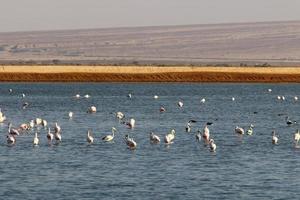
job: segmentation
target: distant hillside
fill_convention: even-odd
[[[0,33],[0,63],[23,63],[62,64],[66,63],[71,64],[156,64],[164,65],[165,64],[180,65],[184,64],[205,65],[209,64],[216,65],[256,65],[300,65],[300,21],[292,21],[290,22],[246,23],[208,25],[168,26],[152,27],[117,28],[101,29],[75,30],[28,32],[6,33]]]

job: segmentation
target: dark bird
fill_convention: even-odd
[[[189,120],[186,125],[185,128],[186,132],[189,132],[187,133],[191,132],[192,123],[196,123],[198,121],[194,120]]]
[[[29,105],[29,103],[28,102],[24,102],[23,105],[23,109],[26,109]]]
[[[293,121],[289,119],[289,116],[287,116],[286,119],[286,124],[288,125],[292,125],[298,123],[295,121]]]
[[[160,108],[160,112],[165,112],[166,110],[162,105]]]

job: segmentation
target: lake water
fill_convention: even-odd
[[[39,129],[40,145],[34,148],[32,144],[34,131],[17,137],[17,143],[11,147],[6,144],[7,122],[0,125],[0,199],[150,199],[298,199],[300,194],[300,149],[293,146],[293,134],[299,125],[287,126],[285,119],[286,114],[293,120],[300,122],[300,102],[295,102],[293,97],[300,94],[300,85],[296,84],[113,84],[24,84],[2,83],[0,90],[0,106],[10,122],[16,127],[37,117],[45,118],[51,128],[56,120],[62,127],[62,144],[49,146],[46,139],[46,131],[43,127]],[[195,133],[198,128],[202,129],[207,121],[214,123],[209,128],[217,146],[217,150],[214,154],[201,142],[196,142]],[[174,143],[168,146],[163,143],[152,145],[149,141],[149,132],[152,131],[162,137],[173,128],[177,131]],[[119,123],[113,113],[118,111],[123,112],[127,118],[136,118],[136,126],[132,131]],[[251,123],[255,126],[253,136],[238,137],[234,132],[235,126],[248,127]],[[103,143],[100,138],[110,133],[112,125],[118,129],[113,143]],[[124,134],[132,136],[138,145],[136,150],[129,150],[124,142]],[[86,143],[86,129],[91,129],[96,139],[92,146]],[[271,145],[271,132],[274,128],[279,135],[279,145]],[[197,120],[189,134],[185,132],[185,123],[191,119]],[[92,105],[96,105],[98,112],[94,114],[87,114],[86,109]],[[77,93],[83,95],[88,94],[92,96],[88,99],[72,97]],[[286,101],[277,100],[277,95],[285,95]],[[184,101],[183,109],[176,106],[179,100]],[[24,101],[29,103],[28,109],[21,109]],[[69,111],[75,112],[72,121],[68,116]],[[158,112],[161,105],[167,109],[164,113]],[[20,98],[22,93],[26,94],[25,99]],[[128,92],[132,94],[132,99],[127,97]],[[207,99],[205,103],[199,102],[203,98]],[[153,95],[158,95],[159,99],[154,99]],[[13,89],[12,93],[7,92],[9,88]],[[268,93],[268,87],[274,91]],[[235,96],[235,101],[230,100]]]

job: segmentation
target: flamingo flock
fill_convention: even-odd
[[[42,127],[48,131],[44,138],[48,140],[48,145],[58,144],[62,142],[62,129],[58,122],[49,123],[44,119],[38,117],[27,122],[23,123],[17,128],[13,126],[12,122],[8,122],[8,129],[6,137],[8,145],[15,145],[17,142],[17,137],[31,130],[35,130],[32,142],[34,147],[40,145],[40,141],[42,134],[38,131],[37,127]],[[217,152],[217,145],[213,136],[210,131],[209,126],[214,124],[211,122],[206,122],[203,126],[202,131],[198,128],[194,135],[197,142],[203,141],[205,146],[212,152]],[[116,135],[122,135],[122,130],[117,130],[117,128],[113,127],[111,129],[111,133],[98,138],[93,134],[91,129],[86,130],[86,142],[91,145],[97,140],[109,143],[114,143],[114,139]],[[172,145],[176,140],[176,133],[175,129],[170,129],[170,131],[165,134],[161,140],[160,136],[149,130],[149,142],[154,145],[160,144],[162,140],[167,145]],[[114,113],[115,117],[122,126],[122,124],[129,129],[134,129],[136,125],[136,120],[133,118],[126,118],[123,112],[118,111]],[[233,128],[232,132],[240,136],[246,135],[251,136],[255,135],[254,130],[255,125],[251,124],[248,127],[244,128],[238,125]],[[137,149],[138,144],[135,138],[126,133],[123,138],[126,145],[129,149],[133,150]],[[198,120],[191,119],[182,128],[187,133],[193,133],[194,126],[198,126]],[[277,145],[279,144],[279,136],[274,129],[271,133],[271,139],[272,144]],[[296,147],[298,148],[298,144],[300,139],[300,132],[297,128],[293,135],[293,140]],[[287,115],[285,119],[287,125],[290,126],[296,125],[298,121],[292,120]],[[90,114],[98,112],[95,105],[88,107],[86,113]],[[7,118],[0,108],[0,123],[7,123]],[[168,112],[164,106],[160,106],[158,112],[161,113]],[[72,120],[74,115],[73,111],[69,111],[66,115]],[[177,102],[177,106],[182,109],[184,105],[183,100]],[[285,101],[285,96],[278,96],[277,99],[281,101]],[[207,99],[201,98],[200,103],[204,104]],[[78,93],[74,97],[75,99],[82,98]],[[129,99],[134,98],[132,94],[126,95]],[[83,96],[83,98],[90,98],[89,94]],[[20,98],[25,98],[26,94],[22,94]],[[295,96],[293,100],[297,101],[299,97]],[[158,99],[158,95],[154,95],[154,99]],[[235,102],[235,96],[230,99]],[[268,88],[268,92],[272,92],[272,90]],[[52,128],[48,125],[53,124]],[[29,104],[25,106],[27,108]]]

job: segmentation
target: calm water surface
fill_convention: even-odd
[[[300,85],[293,84],[126,84],[1,84],[0,93],[0,105],[2,111],[15,126],[39,117],[46,119],[51,127],[56,121],[61,125],[63,140],[60,145],[47,146],[46,129],[40,128],[40,146],[32,147],[33,131],[18,137],[16,145],[10,147],[6,145],[7,122],[0,125],[0,199],[63,199],[298,199],[300,194],[300,150],[293,146],[292,139],[294,131],[300,127],[296,125],[288,127],[285,122],[285,116],[280,114],[288,114],[292,120],[300,121],[300,102],[295,102],[293,97],[300,94]],[[215,123],[209,128],[217,146],[217,152],[212,154],[202,142],[196,143],[194,135],[197,129],[202,127],[208,121]],[[162,137],[171,129],[176,129],[175,142],[168,146],[164,144],[154,145],[149,144],[149,132],[153,131]],[[121,110],[128,118],[132,117],[136,119],[136,128],[131,130],[118,123],[113,113]],[[238,125],[246,128],[251,123],[255,125],[253,136],[236,137],[233,129]],[[138,143],[137,149],[133,151],[127,148],[123,140],[125,134],[130,134]],[[110,133],[112,125],[119,130],[113,143],[103,143],[100,138]],[[93,145],[86,144],[86,130],[91,128],[96,139]],[[185,133],[184,127],[186,122],[191,119],[199,121],[192,127],[192,133]],[[274,128],[279,135],[279,145],[271,145],[271,132]],[[87,114],[86,109],[93,104],[99,111],[94,114]],[[91,98],[76,99],[71,97],[78,93],[82,95],[90,94]],[[287,101],[281,102],[277,100],[277,95],[284,95]],[[27,109],[21,109],[24,101],[31,103]],[[68,114],[69,110],[75,113],[73,119],[69,121]],[[178,100],[184,101],[184,107],[180,109],[177,105]],[[159,113],[159,108],[162,104],[166,109],[166,113]],[[129,93],[133,94],[131,100],[125,96]],[[9,95],[8,88],[13,88],[13,93]],[[204,104],[199,101],[203,98],[207,99]],[[20,98],[22,93],[26,94],[25,99]],[[158,95],[159,99],[154,100],[153,95]],[[272,93],[267,92],[268,87],[272,89]],[[230,98],[235,97],[235,102]]]

